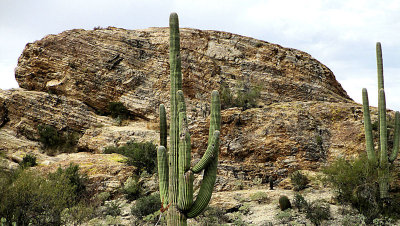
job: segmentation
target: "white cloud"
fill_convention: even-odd
[[[6,89],[17,88],[18,86],[18,84],[13,76],[11,78],[10,73],[12,71],[14,71],[14,67],[10,64],[8,64],[0,63],[0,89]]]

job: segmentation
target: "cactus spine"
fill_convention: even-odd
[[[376,155],[373,141],[371,121],[369,107],[368,95],[367,91],[364,87],[362,91],[363,106],[364,126],[366,142],[366,150],[368,158],[371,161],[377,166],[378,170],[380,196],[383,200],[389,197],[388,193],[389,185],[389,164],[395,160],[398,154],[399,148],[399,129],[400,125],[399,116],[399,112],[395,112],[395,128],[393,149],[390,156],[388,154],[387,128],[386,115],[386,106],[384,86],[382,55],[381,44],[378,42],[376,46],[377,63],[378,81],[378,111],[379,133],[378,155]]]
[[[211,95],[211,117],[207,150],[199,162],[191,168],[191,146],[186,113],[186,107],[182,90],[182,83],[179,28],[178,15],[175,13],[171,13],[169,22],[170,26],[170,71],[171,83],[170,94],[171,98],[170,111],[170,146],[167,153],[167,134],[166,113],[164,105],[160,105],[160,146],[157,153],[159,180],[160,197],[163,204],[163,209],[167,209],[167,225],[186,225],[187,218],[192,218],[198,215],[205,209],[209,202],[216,179],[219,147],[220,113],[220,101],[218,91],[213,91]],[[196,198],[193,202],[193,174],[202,172],[204,169],[203,180]]]

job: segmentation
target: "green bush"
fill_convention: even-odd
[[[80,200],[86,197],[87,195],[86,187],[87,181],[88,180],[87,175],[79,173],[79,165],[71,163],[67,168],[63,169],[60,167],[53,173],[49,173],[49,178],[52,180],[58,180],[58,178],[61,178],[66,181],[67,184],[72,187],[74,195],[76,201]]]
[[[124,184],[123,191],[126,195],[126,198],[131,201],[135,200],[136,199],[140,196],[141,190],[141,185],[138,180],[139,179],[135,178],[129,177]]]
[[[120,204],[119,204],[115,201],[110,201],[105,204],[105,208],[104,215],[109,215],[115,217],[120,215],[121,213],[121,209]]]
[[[160,195],[156,193],[151,195],[139,198],[136,202],[134,206],[132,207],[131,212],[132,214],[140,219],[159,210],[161,207]]]
[[[278,212],[276,216],[275,217],[279,222],[280,224],[285,225],[290,225],[289,222],[293,220],[294,216],[293,210],[291,209],[286,209],[286,210]]]
[[[225,215],[225,211],[217,207],[212,207],[208,206],[203,213],[199,215],[196,219],[200,226],[201,225],[221,225],[226,224],[229,220],[229,218]]]
[[[307,186],[309,182],[308,178],[299,171],[296,171],[290,175],[292,176],[290,177],[294,192],[295,191],[297,191],[304,190]]]
[[[256,107],[257,105],[257,101],[260,96],[260,90],[262,90],[258,87],[248,86],[249,85],[243,82],[237,92],[236,99],[237,105],[243,109],[241,110],[244,110]]]
[[[68,181],[62,177],[55,180],[49,180],[34,173],[26,170],[19,170],[17,171],[7,173],[3,172],[0,175],[0,219],[4,218],[8,225],[14,222],[18,225],[57,225],[61,224],[61,212],[66,208],[75,205],[74,196],[75,196],[73,187],[69,185]]]
[[[58,152],[66,152],[68,153],[76,151],[76,146],[79,140],[80,134],[76,132],[72,131],[59,131],[54,127],[50,125],[38,125],[39,140],[43,146],[47,154],[52,155],[56,154]]]
[[[265,192],[257,192],[250,195],[250,200],[252,201],[256,201],[260,204],[265,202],[269,200],[268,194]]]
[[[109,199],[111,195],[110,192],[102,192],[97,194],[95,199],[98,203],[102,204]]]
[[[38,126],[39,136],[40,136],[39,141],[43,144],[45,148],[55,148],[59,146],[63,143],[63,141],[60,135],[56,129],[55,127],[48,125],[40,125]]]
[[[359,226],[366,225],[365,220],[365,219],[364,215],[360,214],[347,214],[343,216],[341,220],[341,225],[344,226]]]
[[[149,142],[143,142],[137,143],[131,141],[125,145],[118,147],[107,147],[104,152],[105,154],[117,153],[128,157],[128,164],[134,166],[138,168],[138,173],[145,170],[150,174],[156,173],[157,169],[157,152],[156,147],[153,143]]]
[[[143,224],[145,225],[149,224],[153,225],[165,225],[167,224],[166,219],[166,214],[162,214],[160,210],[159,210],[155,212],[147,215],[145,217],[144,216],[142,220],[148,224]]]
[[[36,158],[34,155],[28,154],[24,156],[22,162],[19,163],[20,166],[24,168],[28,167],[32,167],[37,165]]]
[[[330,183],[333,187],[337,195],[337,198],[340,203],[349,203],[364,215],[369,223],[380,214],[383,210],[380,203],[379,196],[379,190],[377,186],[378,176],[374,166],[367,158],[365,154],[354,160],[347,160],[340,158],[338,159],[329,166],[323,169],[325,176],[324,180]]]
[[[250,205],[249,203],[245,203],[243,204],[238,208],[240,209],[238,209],[241,214],[246,215],[250,213]]]
[[[259,86],[253,86],[244,82],[239,82],[238,87],[231,89],[227,84],[223,82],[220,87],[221,107],[222,109],[226,109],[232,107],[239,107],[243,109],[241,110],[246,110],[257,106],[257,102],[260,97],[261,89]]]
[[[298,194],[295,194],[293,201],[293,205],[297,208],[298,208],[299,211],[305,211],[309,206],[309,205],[305,199],[301,194],[297,193]]]
[[[346,160],[342,158],[339,158],[330,165],[326,167],[322,170],[325,175],[324,180],[330,183],[336,191],[338,200],[341,202],[346,203],[354,199],[353,193],[359,186],[377,181],[378,176],[376,171],[371,163],[367,159],[366,155],[362,155],[360,158],[353,160]]]
[[[221,104],[221,108],[224,109],[225,109],[236,106],[235,105],[234,98],[234,96],[231,89],[230,89],[226,83],[222,83],[220,87],[219,94],[220,92]]]
[[[388,217],[383,217],[381,218],[377,218],[373,220],[373,225],[376,226],[391,226],[396,224],[395,220]]]
[[[122,120],[130,118],[131,114],[129,110],[124,106],[122,102],[110,102],[108,106],[108,110],[112,118],[117,119],[118,117],[121,121]]]
[[[95,206],[82,202],[81,202],[76,205],[68,208],[64,209],[61,214],[61,221],[63,225],[80,225],[85,222],[89,221],[91,219],[96,216]]]
[[[330,212],[330,208],[329,204],[317,200],[313,202],[312,202],[309,204],[307,209],[306,210],[306,218],[316,225],[321,225],[321,223],[325,220],[329,220],[331,216]]]

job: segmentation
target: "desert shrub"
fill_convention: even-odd
[[[226,83],[222,83],[220,87],[219,94],[220,92],[221,103],[221,107],[222,109],[226,109],[234,106],[235,105],[234,100],[234,96],[232,91],[228,86]]]
[[[243,215],[239,212],[235,212],[228,214],[228,220],[230,224],[231,222],[231,225],[238,226],[244,226],[248,225],[243,219]]]
[[[122,120],[130,118],[131,114],[129,110],[126,108],[122,102],[110,102],[108,106],[108,110],[112,118],[116,119],[118,118]]]
[[[159,210],[155,212],[147,215],[145,217],[144,216],[142,220],[148,224],[161,225],[166,225],[166,214],[162,214],[160,210]]]
[[[219,225],[226,224],[229,220],[229,218],[225,215],[225,211],[220,208],[216,207],[212,207],[208,206],[202,214],[195,218],[199,224],[200,225]]]
[[[250,200],[253,201],[257,201],[259,204],[265,202],[269,200],[268,194],[265,192],[257,192],[250,195]]]
[[[143,142],[137,143],[131,141],[125,145],[118,147],[107,147],[104,152],[107,154],[114,153],[122,154],[128,158],[128,164],[134,166],[138,168],[138,173],[144,170],[151,174],[157,171],[157,158],[154,156],[157,156],[157,152],[156,147],[153,143],[149,142]]]
[[[55,127],[48,125],[40,125],[38,126],[39,136],[40,136],[39,141],[43,144],[45,148],[54,148],[62,144],[62,139],[59,134]]]
[[[14,222],[18,225],[59,225],[61,222],[61,212],[66,208],[75,205],[74,196],[75,196],[73,187],[69,185],[68,181],[63,177],[52,180],[47,179],[27,170],[19,170],[11,173],[2,174],[2,176],[6,175],[9,177],[0,179],[0,187],[2,192],[0,194],[0,218],[4,218],[9,223]]]
[[[243,111],[244,110],[256,107],[257,105],[257,100],[259,99],[260,95],[260,87],[254,86],[250,86],[249,84],[242,82],[237,92],[236,100],[238,107],[241,107]]]
[[[308,207],[305,212],[306,212],[306,218],[310,220],[313,224],[317,225],[321,225],[321,223],[325,220],[329,220],[331,216],[330,211],[330,207],[327,203],[317,200],[313,202],[311,202],[308,206]]]
[[[292,176],[290,177],[293,188],[294,191],[298,191],[302,190],[306,188],[309,182],[308,178],[303,174],[299,171],[296,171],[290,175]]]
[[[24,168],[28,167],[32,167],[37,165],[36,158],[34,155],[28,154],[24,156],[22,162],[19,163],[20,166]]]
[[[323,140],[321,136],[320,135],[316,135],[315,138],[315,140],[318,146],[321,146],[323,144]]]
[[[337,195],[338,201],[342,203],[349,203],[358,210],[365,216],[368,223],[371,223],[373,219],[377,217],[383,210],[380,203],[379,197],[378,178],[377,171],[371,162],[367,159],[366,155],[362,155],[358,158],[353,160],[347,160],[340,158],[338,159],[329,166],[324,168],[323,171],[326,176],[324,179],[332,185]]]
[[[140,196],[141,190],[141,185],[138,180],[137,178],[129,177],[125,182],[123,187],[123,191],[126,195],[126,198],[131,201],[136,199]]]
[[[102,193],[98,193],[96,196],[96,201],[100,203],[101,204],[105,204],[103,203],[109,199],[111,195],[110,192],[100,192]]]
[[[238,209],[241,214],[246,215],[250,213],[250,204],[248,203],[244,203],[238,208],[240,209]]]
[[[293,205],[297,208],[298,208],[299,211],[305,211],[308,207],[309,204],[308,203],[305,199],[301,194],[297,193],[298,194],[295,194],[293,201]]]
[[[283,211],[279,211],[275,217],[281,224],[286,224],[284,225],[288,224],[291,220],[292,221],[294,216],[293,211],[292,209],[287,209]]]
[[[160,196],[158,193],[154,193],[154,194],[147,196],[142,197],[137,200],[136,201],[135,205],[132,207],[131,211],[132,215],[133,215],[141,219],[141,218],[155,212],[161,208],[161,205]]]
[[[80,134],[76,132],[67,130],[63,132],[58,130],[54,127],[50,125],[38,125],[39,140],[43,146],[47,154],[52,155],[56,154],[58,152],[74,152],[76,148],[75,148],[79,140]]]
[[[372,164],[367,159],[366,155],[362,155],[360,158],[353,160],[346,160],[342,158],[339,158],[330,165],[326,167],[322,170],[326,177],[323,179],[331,184],[337,193],[337,197],[340,202],[346,203],[353,200],[353,194],[356,188],[357,188],[361,185],[377,181],[377,173]]]
[[[390,226],[395,225],[395,220],[388,217],[383,217],[381,218],[377,218],[373,220],[373,225],[376,226]]]
[[[257,106],[257,102],[260,96],[261,87],[257,86],[254,86],[250,84],[246,83],[242,81],[243,82],[239,82],[238,87],[231,89],[227,84],[223,82],[220,87],[221,107],[222,109],[226,109],[232,107],[239,107],[243,109],[241,110],[246,110]]]
[[[106,203],[105,202],[104,208],[105,206],[104,215],[116,216],[119,216],[121,213],[121,209],[120,204],[115,201],[110,201]]]
[[[61,221],[63,225],[80,225],[85,222],[89,221],[91,219],[96,216],[95,206],[82,202],[81,202],[76,205],[68,208],[64,209],[61,214]]]
[[[286,196],[280,196],[279,201],[279,205],[281,210],[283,211],[287,209],[292,208],[291,205],[289,198]]]
[[[341,220],[341,225],[344,226],[359,226],[366,225],[365,220],[365,219],[364,215],[360,214],[347,214],[343,216]]]
[[[67,168],[63,169],[60,167],[53,173],[49,173],[49,178],[52,180],[57,180],[57,178],[63,178],[69,186],[71,186],[73,190],[74,196],[77,201],[82,199],[83,197],[84,199],[87,194],[86,188],[87,180],[88,180],[87,175],[79,173],[79,165],[71,163]]]

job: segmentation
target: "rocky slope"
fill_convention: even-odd
[[[183,88],[186,97],[195,160],[204,152],[206,145],[209,102],[211,90],[220,88],[222,83],[234,90],[244,86],[258,86],[261,92],[255,108],[244,110],[238,107],[222,110],[221,156],[217,186],[218,191],[233,189],[236,181],[251,181],[263,179],[268,175],[275,175],[280,180],[296,169],[315,169],[336,157],[356,155],[364,150],[364,141],[361,106],[351,100],[328,68],[305,52],[250,38],[224,32],[181,29]],[[61,131],[71,130],[79,133],[78,151],[85,152],[79,160],[86,171],[90,165],[107,164],[111,161],[102,161],[102,152],[106,146],[123,144],[130,140],[158,142],[158,107],[161,102],[169,106],[168,28],[151,28],[143,30],[129,30],[111,27],[106,29],[66,31],[57,35],[49,35],[38,41],[27,44],[19,59],[15,74],[21,89],[0,91],[0,150],[5,151],[9,158],[29,151],[36,153],[42,152],[38,139],[37,125],[49,124]],[[107,111],[108,103],[120,100],[131,112],[136,117],[117,126],[114,120],[100,113]],[[122,182],[128,173],[129,166],[119,166],[123,175],[118,176]],[[57,161],[48,161],[45,167],[54,168],[58,166]],[[42,154],[40,160],[46,161],[47,156]],[[115,175],[104,170],[101,174]],[[72,161],[77,158],[72,157],[64,159]]]

